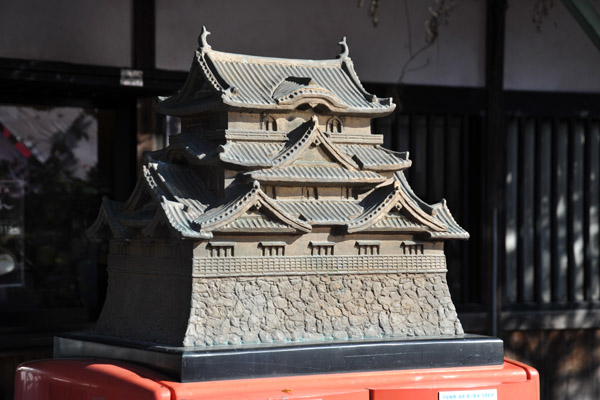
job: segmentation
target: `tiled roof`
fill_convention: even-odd
[[[280,83],[274,90],[271,97],[274,99],[277,104],[293,103],[295,98],[303,96],[316,96],[326,98],[333,103],[341,107],[345,106],[338,97],[328,90],[320,86],[312,78],[301,78],[289,76]]]
[[[206,198],[199,200],[205,195],[198,191],[193,195],[183,191],[192,176],[182,172],[186,167],[172,167],[151,169],[147,179],[149,185],[154,184],[154,192],[158,203],[163,212],[163,218],[171,228],[185,237],[206,239],[212,237],[211,232],[271,232],[290,233],[310,230],[311,225],[332,225],[345,226],[349,232],[402,232],[421,233],[433,239],[467,239],[470,235],[456,223],[444,202],[431,206],[421,203],[425,208],[422,212],[431,212],[428,217],[446,229],[432,228],[422,217],[413,215],[408,206],[402,206],[398,196],[406,195],[404,184],[384,186],[375,190],[361,201],[353,199],[342,200],[306,199],[297,200],[271,199],[262,192],[259,184],[234,184],[227,192],[226,198],[219,202]],[[105,202],[103,210],[90,231],[92,235],[101,231],[103,224],[108,224],[116,237],[126,237],[139,225],[136,221],[148,224],[151,219],[150,208],[127,214],[121,212],[122,206]],[[173,183],[155,182],[164,178],[173,179]],[[173,178],[180,172],[180,177]]]
[[[383,182],[386,178],[374,172],[370,171],[350,170],[339,167],[313,167],[292,166],[288,167],[265,169],[249,172],[250,177],[261,182],[279,183],[279,184],[287,182],[303,183],[324,184],[348,185],[359,184],[375,184]]]
[[[224,162],[236,165],[250,167],[267,167],[272,166],[273,157],[281,151],[285,144],[284,142],[275,143],[255,142],[238,142],[230,141],[223,146],[223,151],[218,157]]]
[[[378,145],[368,144],[337,144],[324,134],[320,133],[314,121],[310,120],[286,134],[282,134],[271,140],[239,140],[227,139],[225,144],[220,145],[204,140],[201,133],[184,133],[172,136],[170,146],[166,149],[167,159],[175,153],[183,153],[190,162],[203,164],[214,162],[215,157],[226,163],[251,169],[272,167],[292,161],[304,151],[311,143],[319,143],[324,146],[343,164],[354,169],[359,169],[367,171],[396,171],[410,167],[412,162],[407,158],[407,153],[393,152]],[[365,173],[364,177],[370,176]]]
[[[298,96],[302,96],[302,89],[310,94],[331,93],[331,97],[339,102],[341,107],[345,107],[354,112],[363,112],[380,113],[390,112],[395,108],[389,99],[371,101],[372,96],[367,93],[358,83],[353,75],[353,65],[346,60],[328,60],[320,61],[287,59],[282,64],[281,59],[243,55],[214,51],[210,50],[199,54],[197,58],[199,64],[205,63],[218,80],[222,80],[227,86],[220,89],[224,91],[228,88],[236,88],[227,94],[226,102],[232,105],[256,107],[257,106],[276,106],[284,93],[288,95],[299,91]],[[285,83],[303,80],[311,80],[311,84],[296,84],[294,88]],[[281,90],[281,85],[285,85],[285,90]],[[278,94],[273,93],[279,88]]]
[[[337,225],[345,228],[346,232],[408,232],[438,240],[468,238],[468,233],[456,223],[445,203],[429,205],[415,195],[401,170],[411,166],[408,154],[390,151],[380,146],[381,138],[367,134],[367,126],[348,132],[329,133],[320,127],[318,117],[314,115],[290,132],[252,131],[250,125],[241,125],[245,130],[206,130],[195,124],[199,131],[173,136],[167,149],[147,154],[144,158],[143,173],[130,199],[124,204],[105,201],[97,220],[90,229],[91,234],[109,233],[118,238],[154,235],[166,226],[173,235],[186,238],[211,239],[214,232],[251,232],[294,233],[310,232],[313,226]],[[188,79],[179,93],[163,102],[158,107],[164,114],[179,115],[228,110],[261,112],[293,110],[307,104],[321,114],[378,117],[391,113],[395,107],[391,99],[380,99],[366,92],[355,73],[344,41],[340,43],[344,48],[338,59],[318,61],[247,56],[214,51],[206,44],[206,30]],[[224,188],[213,188],[210,192],[205,186],[206,176],[200,175],[215,172],[204,164],[227,170]],[[340,190],[336,201],[328,196],[334,191],[321,186],[356,186],[373,189],[354,199],[348,191]],[[312,199],[294,199],[290,186],[308,186],[319,188]],[[285,190],[263,191],[259,182],[289,187]]]
[[[202,215],[211,203],[215,201],[213,197],[206,189],[198,177],[191,168],[181,165],[167,163],[154,160],[143,167],[144,178],[163,211],[164,218],[172,228],[185,237],[202,238],[210,237],[206,232],[195,229],[192,221]]]
[[[305,222],[300,220],[295,216],[276,206],[275,202],[267,197],[262,191],[257,181],[250,184],[234,184],[228,190],[224,199],[210,207],[201,215],[192,221],[193,225],[205,230],[214,231],[226,226],[238,218],[245,217],[245,213],[252,208],[257,206],[260,208],[260,212],[268,214],[295,231],[310,231],[311,227]]]
[[[397,188],[393,185],[385,185],[374,190],[360,202],[362,213],[351,221],[350,222],[348,227],[350,231],[360,231],[371,226],[380,215],[385,215],[389,209],[394,206],[393,202],[397,195]]]
[[[165,218],[173,229],[180,233],[182,237],[204,239],[210,239],[211,234],[201,229],[196,229],[196,227],[190,223],[190,218],[182,204],[178,202],[169,200],[163,197],[160,204],[164,214]]]
[[[277,201],[277,205],[291,214],[298,216],[310,224],[319,225],[344,225],[348,223],[355,217],[362,213],[362,208],[357,201],[349,200],[336,201],[320,200],[302,200],[298,201]]]
[[[236,219],[223,227],[216,229],[220,232],[261,232],[292,233],[297,231],[287,225],[259,214],[251,215],[246,214]]]
[[[208,226],[218,223],[219,221],[226,220],[227,217],[242,208],[250,198],[254,196],[259,189],[256,185],[248,184],[243,185],[233,185],[226,195],[226,197],[220,202],[213,203],[205,212],[194,220],[194,224],[201,226],[205,225]]]
[[[89,237],[96,237],[105,239],[113,237],[118,238],[128,238],[132,233],[130,229],[122,225],[119,219],[124,204],[119,202],[112,201],[106,197],[103,197],[100,211],[95,221],[90,227],[86,229],[86,235]]]
[[[169,138],[170,146],[166,149],[168,152],[177,151],[183,152],[193,159],[202,160],[214,157],[214,156],[218,150],[218,146],[203,140],[202,135],[197,133],[182,133],[180,134],[174,135]]]
[[[160,162],[151,164],[151,171],[156,180],[164,189],[166,195],[171,199],[185,206],[188,219],[192,220],[202,214],[207,209],[209,204],[214,202],[214,198],[200,182],[196,173],[192,169],[179,165]]]
[[[289,233],[301,231],[307,232],[315,225],[332,225],[345,226],[348,232],[401,232],[422,233],[433,239],[468,239],[468,233],[456,223],[444,201],[431,206],[417,198],[401,171],[394,174],[395,183],[376,188],[360,201],[355,199],[335,200],[315,199],[270,199],[261,189],[257,181],[248,184],[232,183],[222,200],[217,200],[206,189],[194,169],[187,166],[162,162],[151,158],[143,169],[143,185],[138,185],[131,198],[125,205],[105,200],[100,215],[90,230],[90,235],[100,235],[108,227],[114,236],[125,238],[133,234],[137,228],[152,235],[152,230],[162,223],[185,238],[211,239],[213,231],[224,232],[272,232]],[[274,176],[291,180],[324,178],[333,180],[356,179],[357,174],[375,178],[381,176],[371,171],[356,171],[339,168],[293,166],[255,171],[249,173],[253,179],[267,179]],[[154,199],[151,203],[137,205],[144,190]]]
[[[400,231],[404,230],[414,232],[422,231],[425,232],[429,229],[424,225],[417,222],[411,220],[398,212],[394,213],[390,213],[385,216],[365,231],[386,231],[391,230],[396,231]]]
[[[444,200],[440,203],[433,205],[429,205],[416,196],[405,177],[403,172],[399,171],[394,174],[395,179],[399,182],[404,193],[425,212],[431,215],[446,226],[446,230],[442,231],[427,231],[432,238],[441,239],[468,239],[470,235],[455,221]]]
[[[346,153],[354,158],[362,169],[380,171],[386,170],[395,171],[408,168],[410,167],[412,163],[408,158],[408,154],[405,152],[396,152],[389,150],[377,145],[357,145],[339,145],[340,148]]]
[[[295,59],[284,59],[237,54],[215,51],[208,46],[198,49],[189,78],[179,93],[159,104],[158,110],[164,114],[180,115],[203,111],[215,106],[215,94],[220,95],[222,104],[233,108],[252,109],[294,109],[299,105],[305,103],[321,103],[333,112],[383,116],[394,110],[395,105],[390,98],[379,98],[365,91],[355,72],[351,59],[345,56],[335,59],[318,61]]]
[[[449,229],[445,232],[429,232],[430,236],[437,239],[467,239],[470,237],[469,233],[460,226],[456,222],[447,206],[445,200],[440,203],[436,204],[434,209],[435,211],[436,218],[440,220],[446,224]]]

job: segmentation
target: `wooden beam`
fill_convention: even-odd
[[[155,69],[155,50],[156,46],[155,27],[155,17],[156,11],[155,0],[133,0],[133,23],[132,46],[132,68],[137,69]]]
[[[496,337],[502,330],[501,325],[502,294],[503,287],[499,272],[500,267],[503,266],[503,237],[501,228],[503,211],[504,184],[505,144],[504,124],[505,120],[503,76],[504,72],[504,52],[505,16],[508,5],[506,0],[487,0],[486,54],[486,76],[487,110],[486,132],[483,139],[482,160],[484,171],[483,219],[482,234],[484,246],[483,250],[482,261],[486,271],[485,278],[487,318],[487,333]]]

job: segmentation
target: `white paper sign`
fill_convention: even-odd
[[[474,390],[452,391],[446,391],[438,393],[438,400],[497,400],[497,389],[486,389],[482,390]]]

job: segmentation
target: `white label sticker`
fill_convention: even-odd
[[[482,390],[474,390],[452,391],[446,391],[438,393],[438,400],[497,400],[497,389],[486,389]]]

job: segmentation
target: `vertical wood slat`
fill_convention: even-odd
[[[526,302],[533,302],[535,290],[534,284],[535,280],[534,275],[535,270],[534,247],[534,196],[535,136],[535,125],[534,120],[530,118],[526,118],[521,121],[519,133],[519,199],[518,210],[519,236],[518,255],[519,275],[518,296],[521,301]]]
[[[583,193],[584,187],[584,178],[583,174],[585,135],[584,127],[582,121],[573,121],[571,125],[571,138],[569,147],[570,157],[569,163],[568,216],[568,240],[569,244],[568,248],[569,270],[569,300],[579,302],[584,301],[584,236],[583,238],[584,197]]]
[[[462,216],[462,202],[467,200],[462,198],[462,156],[461,151],[462,147],[461,138],[461,118],[453,115],[447,115],[444,120],[445,152],[444,162],[443,166],[445,174],[443,196],[447,199],[447,203],[457,221],[464,223]],[[448,241],[445,245],[448,267],[448,281],[451,286],[450,289],[453,294],[457,293],[462,294],[460,284],[462,275],[467,273],[467,267],[462,259],[462,249],[465,247],[463,241]]]
[[[472,219],[471,226],[478,235],[477,240],[473,242],[472,249],[476,246],[471,259],[471,265],[476,265],[485,266],[482,268],[471,268],[469,272],[469,281],[470,285],[481,285],[477,290],[472,290],[471,297],[472,301],[482,302],[490,302],[490,293],[487,293],[491,288],[486,285],[488,283],[491,269],[489,253],[484,250],[493,246],[486,246],[484,237],[486,233],[485,221],[490,219],[489,214],[486,215],[486,205],[489,200],[490,196],[486,189],[489,187],[487,183],[489,175],[488,174],[490,165],[486,165],[481,156],[490,151],[486,147],[488,144],[485,136],[487,133],[488,122],[486,118],[473,118],[472,130],[470,133],[470,138],[473,144],[470,151],[474,151],[479,155],[475,162],[476,168],[471,168],[472,171],[471,182],[467,182],[472,191],[475,183],[475,193],[482,193],[476,198],[476,204],[471,203],[471,209],[475,211]]]
[[[463,148],[461,144],[461,129],[463,129],[461,122],[461,117],[455,116],[447,116],[445,126],[445,135],[446,139],[444,167],[445,173],[445,185],[441,197],[446,197],[448,206],[457,221],[462,221],[463,213],[462,207],[460,207],[461,203],[466,200],[461,189],[461,178],[465,171],[461,171],[462,167],[463,159],[466,155],[462,153]]]
[[[567,298],[568,263],[567,248],[567,215],[568,165],[569,131],[567,122],[559,120],[555,124],[555,128],[553,134],[553,157],[554,163],[553,178],[554,184],[552,190],[552,270],[553,302],[565,302]]]
[[[462,129],[459,136],[460,146],[463,152],[461,155],[461,165],[462,179],[458,181],[462,189],[462,207],[463,223],[467,228],[471,226],[472,214],[472,209],[469,202],[469,189],[470,177],[469,159],[466,154],[473,154],[470,150],[471,138],[471,134],[473,129],[473,125],[471,116],[465,115],[462,121]],[[470,301],[471,291],[469,277],[473,268],[469,268],[472,264],[472,252],[469,251],[468,245],[466,245],[462,254],[464,262],[463,271],[461,277],[461,287],[462,303],[466,303]],[[472,243],[472,239],[469,241]]]
[[[517,272],[518,260],[517,256],[518,236],[518,228],[517,224],[518,218],[518,177],[519,173],[518,166],[518,120],[515,118],[509,118],[506,125],[506,153],[505,208],[505,263],[504,284],[505,290],[504,294],[506,303],[511,304],[517,302]]]
[[[409,151],[411,147],[410,146],[410,140],[411,132],[410,127],[411,123],[411,119],[409,115],[403,115],[398,115],[394,124],[395,132],[394,136],[395,140],[392,142],[395,147],[391,148],[396,151]],[[412,158],[410,154],[409,153],[409,158]],[[409,168],[409,170],[413,168]]]
[[[536,298],[536,302],[546,303],[550,303],[552,298],[551,287],[551,255],[550,251],[551,247],[551,223],[550,219],[551,207],[551,200],[552,142],[552,127],[550,121],[546,120],[540,120],[536,132],[536,143],[535,147],[537,155],[535,170],[536,183],[535,188],[536,198],[535,203],[536,207],[535,216],[535,254],[536,266],[535,270]]]
[[[587,126],[583,119],[565,120],[520,117],[523,122],[519,133],[517,124],[518,118],[507,119],[506,139],[506,166],[504,231],[505,249],[505,298],[508,305],[523,302],[552,303],[600,301],[600,189],[598,183],[600,175],[600,121],[592,118]],[[414,163],[410,180],[416,192],[430,202],[446,196],[458,222],[468,226],[478,212],[476,204],[482,200],[476,196],[470,200],[475,179],[480,175],[469,158],[477,148],[476,130],[469,126],[471,117],[465,115],[459,128],[458,117],[421,114],[399,116],[393,127],[397,150],[410,150]],[[476,290],[469,290],[477,280],[476,259],[469,260],[469,256],[477,256],[477,251],[468,250],[477,234],[471,226],[473,237],[462,251],[464,263],[453,276],[453,280],[459,280],[461,289],[459,303],[469,303],[479,296]]]
[[[429,124],[428,147],[430,148],[429,153],[428,182],[429,186],[428,191],[428,200],[432,203],[439,202],[446,192],[445,187],[446,178],[445,163],[445,159],[447,152],[447,144],[445,134],[445,120],[443,116],[438,115],[430,116]]]
[[[587,129],[586,162],[586,203],[584,207],[586,213],[585,222],[585,241],[586,255],[585,259],[586,277],[586,300],[591,301],[596,301],[600,300],[600,223],[599,215],[600,199],[599,183],[600,167],[600,120],[591,120]]]
[[[427,171],[426,171],[428,163],[427,144],[427,116],[423,115],[413,115],[411,123],[411,138],[410,138],[413,163],[411,167],[411,181],[413,188],[418,197],[424,198],[427,192]]]

